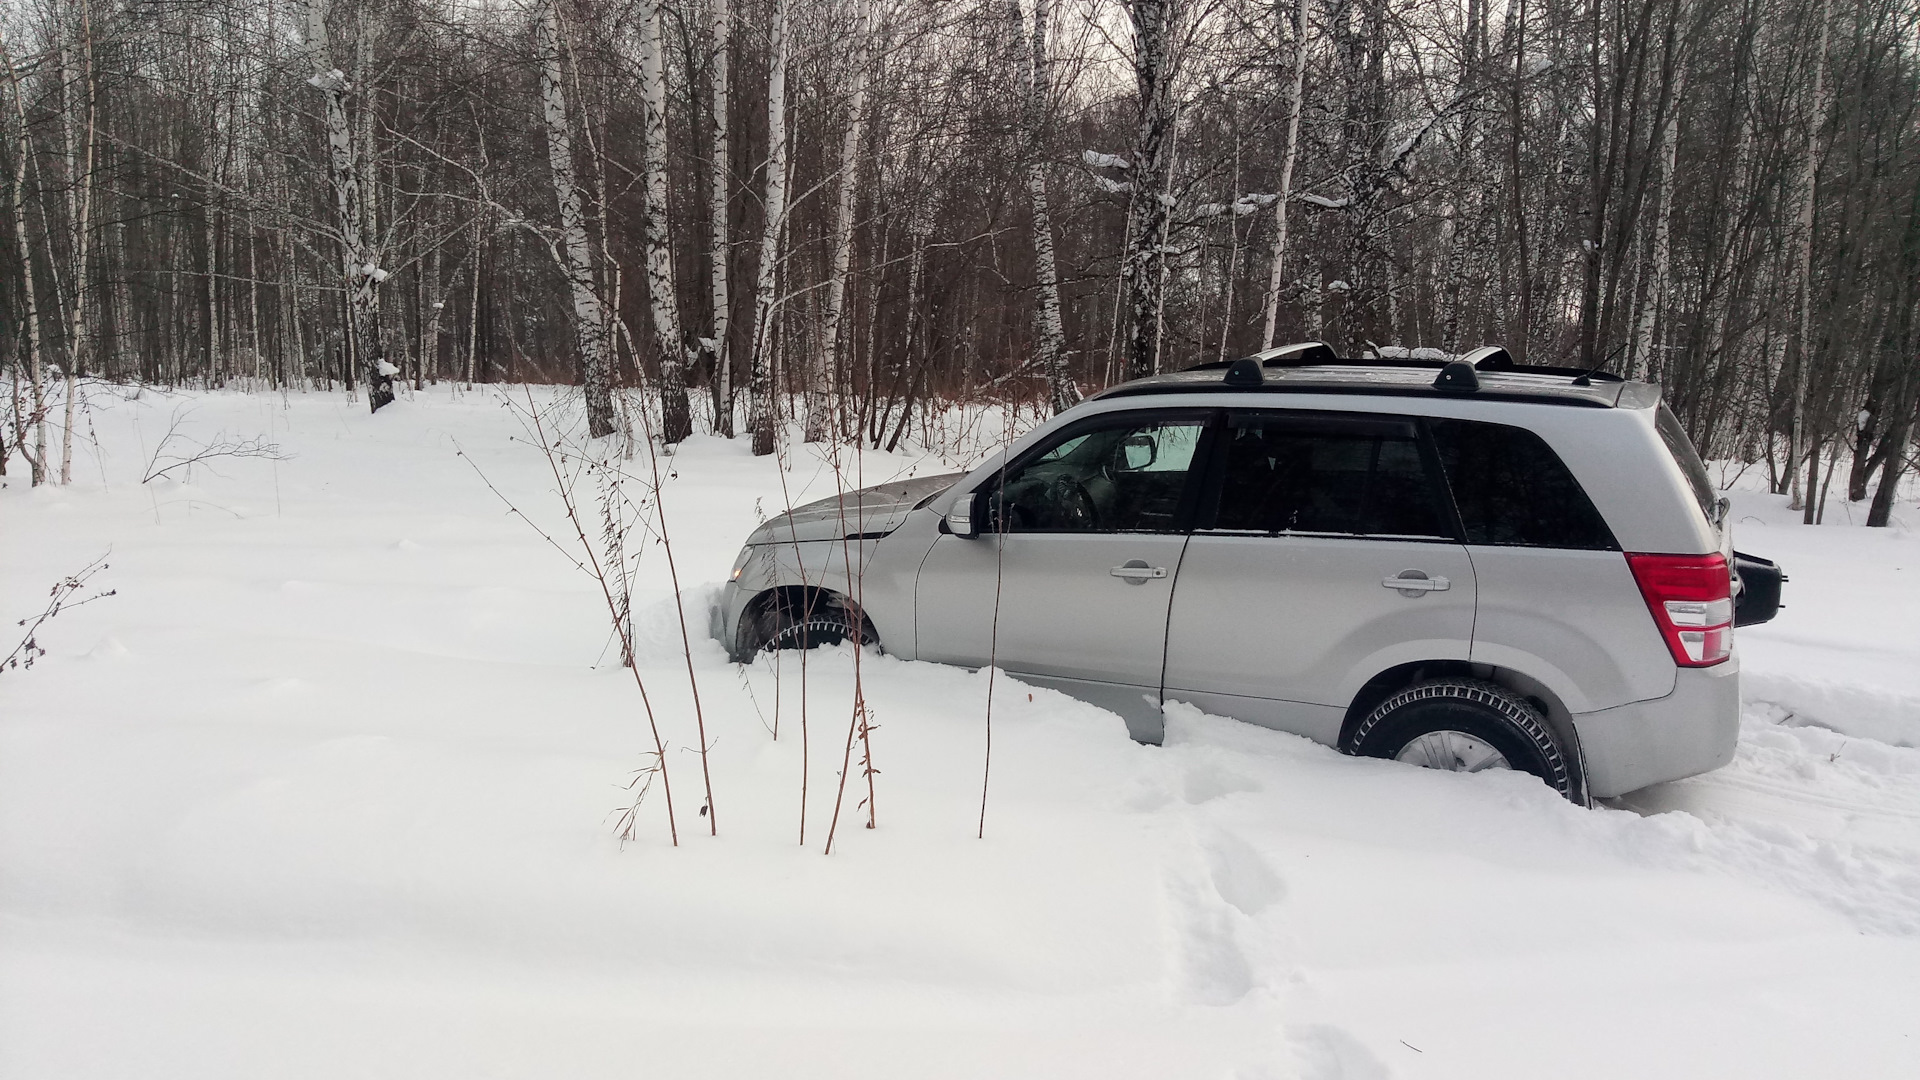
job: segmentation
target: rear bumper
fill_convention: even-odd
[[[1728,763],[1734,755],[1738,739],[1740,707],[1738,658],[1707,669],[1680,669],[1672,692],[1663,697],[1570,717],[1586,764],[1588,793],[1595,798],[1611,797],[1654,784],[1707,772]]]

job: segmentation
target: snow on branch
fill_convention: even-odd
[[[1084,165],[1089,168],[1108,168],[1126,170],[1132,168],[1127,160],[1116,155],[1099,152],[1089,149],[1082,152],[1081,159]]]

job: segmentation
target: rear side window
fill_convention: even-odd
[[[1467,544],[1543,547],[1611,551],[1618,548],[1606,523],[1562,461],[1538,435],[1521,427],[1451,419],[1431,421],[1430,427],[1461,518]]]
[[[1706,467],[1677,417],[1665,404],[1660,404],[1656,414],[1656,428],[1668,451],[1684,475],[1693,494],[1709,522],[1715,522],[1717,517],[1717,497]]]
[[[1276,534],[1290,532],[1348,535],[1437,538],[1448,537],[1437,484],[1421,452],[1412,423],[1254,415],[1235,417],[1224,432],[1224,466],[1214,530]]]

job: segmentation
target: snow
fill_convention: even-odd
[[[853,653],[824,649],[807,658],[808,825],[799,845],[802,699],[797,659],[739,669],[702,636],[692,655],[710,741],[719,838],[706,834],[686,669],[664,559],[648,550],[635,594],[639,665],[667,737],[682,846],[669,847],[657,788],[625,846],[612,827],[649,740],[630,675],[617,665],[596,587],[499,502],[474,469],[551,535],[564,528],[550,475],[497,392],[437,388],[368,416],[364,404],[329,395],[95,395],[91,444],[70,488],[0,487],[0,615],[37,612],[51,581],[109,550],[108,598],[47,623],[42,661],[0,682],[0,1077],[1187,1077],[1907,1077],[1920,1069],[1920,561],[1910,500],[1892,530],[1857,529],[1835,502],[1824,527],[1802,528],[1750,472],[1733,485],[1740,547],[1779,560],[1792,577],[1780,620],[1739,634],[1748,700],[1739,755],[1728,768],[1581,811],[1523,776],[1441,774],[1343,756],[1297,738],[1174,708],[1166,747],[1137,747],[1110,713],[998,676],[986,839],[976,839],[988,675],[866,654],[859,665],[873,714],[878,828],[867,831],[856,770],[830,857],[822,853],[851,708]],[[696,436],[670,459],[666,505],[690,616],[698,623],[747,532],[765,515],[833,490],[834,470],[818,448],[797,447],[785,474],[738,443]],[[867,484],[956,468],[1033,418],[954,413],[919,439],[944,448],[843,460]],[[138,483],[177,409],[187,438],[266,438],[285,458],[211,460]]]
[[[1351,197],[1333,198],[1310,193],[1303,193],[1297,196],[1300,200],[1325,209],[1344,209],[1352,205]]]
[[[1082,152],[1082,163],[1089,168],[1097,168],[1130,169],[1130,162],[1120,156],[1087,149]]]

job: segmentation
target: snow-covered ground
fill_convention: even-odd
[[[688,676],[664,558],[651,548],[639,564],[639,667],[666,735],[682,846],[670,848],[657,788],[624,847],[613,825],[650,742],[632,677],[616,661],[597,588],[489,491],[480,473],[543,529],[563,528],[547,467],[496,394],[421,393],[374,417],[336,395],[112,395],[101,389],[73,487],[29,490],[17,472],[0,491],[0,617],[37,612],[52,581],[108,551],[107,598],[47,623],[37,665],[0,675],[0,1078],[681,1077],[1908,1077],[1920,1075],[1920,526],[1910,502],[1898,528],[1801,527],[1764,492],[1735,493],[1741,548],[1781,560],[1793,576],[1780,620],[1740,634],[1748,697],[1740,756],[1722,771],[1579,811],[1524,776],[1438,774],[1339,754],[1292,737],[1179,711],[1163,748],[1137,747],[1110,713],[1002,678],[995,684],[993,767],[985,840],[976,839],[988,676],[867,654],[860,666],[874,717],[875,831],[850,784],[833,855],[822,855],[851,709],[854,657],[846,648],[811,655],[804,707],[797,663],[736,669],[702,633],[705,604],[758,516],[832,490],[834,473],[803,447],[786,476],[739,444],[695,437],[672,460],[666,499],[710,748],[717,839],[707,835]],[[139,483],[174,417],[192,438],[265,436],[287,460],[222,460]],[[932,456],[870,454],[844,468],[872,482],[950,467]],[[808,767],[806,846],[799,843],[803,759]]]

